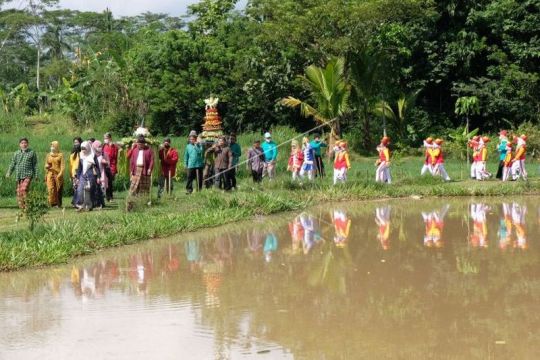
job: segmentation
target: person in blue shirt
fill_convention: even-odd
[[[278,153],[278,147],[276,143],[272,139],[272,135],[268,132],[264,134],[265,141],[262,145],[262,149],[265,157],[265,162],[263,176],[266,175],[272,181],[275,177],[275,170],[277,161]]]
[[[321,178],[325,176],[324,162],[322,156],[322,149],[327,147],[326,143],[322,142],[319,134],[315,134],[313,139],[310,143],[310,145],[313,150],[315,156],[314,160],[315,164],[316,176],[320,176]]]
[[[496,178],[502,180],[503,177],[504,161],[506,157],[507,151],[508,138],[507,137],[507,132],[506,130],[502,130],[499,135],[499,140],[498,148],[497,148],[500,156],[499,157],[499,165],[498,170],[496,176]]]

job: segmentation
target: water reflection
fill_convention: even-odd
[[[486,213],[490,210],[489,206],[483,203],[474,203],[470,205],[470,214],[473,224],[473,228],[472,233],[470,237],[470,242],[473,247],[484,248],[488,248],[488,241],[487,237],[488,233]]]
[[[209,236],[191,235],[186,239],[150,243],[100,256],[98,260],[86,260],[71,267],[0,276],[0,321],[16,315],[31,320],[27,322],[49,326],[25,327],[24,331],[0,330],[0,358],[22,358],[38,350],[63,349],[56,341],[84,342],[84,316],[91,313],[98,329],[107,329],[112,341],[93,358],[108,358],[126,348],[123,358],[137,358],[144,345],[135,334],[171,336],[172,340],[158,349],[154,345],[147,357],[168,358],[173,353],[182,358],[237,358],[262,357],[269,351],[268,358],[290,357],[327,359],[360,358],[437,358],[437,354],[450,354],[448,358],[486,358],[486,352],[470,353],[468,349],[486,349],[497,341],[505,341],[513,358],[536,358],[528,337],[518,336],[521,330],[535,334],[540,313],[536,300],[540,293],[539,248],[526,237],[539,238],[537,206],[533,201],[496,202],[487,200],[469,203],[436,201],[401,204],[393,202],[315,210],[255,223],[248,227],[233,227]],[[101,344],[103,334],[96,330],[90,339]],[[185,352],[195,346],[200,352],[194,356]],[[487,248],[490,241],[506,252]],[[506,351],[500,350],[498,358],[508,358]],[[393,341],[380,346],[389,335]],[[482,251],[470,251],[474,247],[486,249]],[[67,353],[57,357],[69,358]]]
[[[425,225],[424,246],[429,247],[434,247],[439,248],[443,247],[444,243],[442,239],[442,235],[444,227],[444,220],[447,213],[450,208],[450,204],[445,204],[440,210],[436,210],[429,212],[422,212],[422,217]]]
[[[388,206],[377,207],[375,211],[376,216],[375,217],[375,221],[378,226],[378,233],[377,237],[381,245],[384,250],[388,250],[390,247],[390,225],[391,207],[387,205]]]

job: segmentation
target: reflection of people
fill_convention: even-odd
[[[148,281],[152,274],[153,270],[153,259],[151,253],[144,253],[131,256],[130,261],[130,276],[132,280],[135,284],[137,293],[145,296],[148,292]]]
[[[316,230],[317,226],[315,218],[311,215],[303,212],[300,216],[300,221],[304,231],[304,237],[303,244],[304,254],[307,254],[315,245],[319,239],[317,238],[316,234]]]
[[[473,232],[470,239],[472,247],[481,247],[485,248],[488,247],[487,236],[486,211],[488,211],[489,207],[482,203],[471,204],[470,211],[471,217],[473,221]]]
[[[194,273],[197,268],[201,260],[199,241],[192,239],[185,242],[185,249],[186,257],[190,267],[190,271]]]
[[[499,235],[499,248],[503,250],[510,246],[512,242],[512,217],[511,206],[507,203],[502,203],[503,216],[500,220],[499,225],[498,237]]]
[[[387,205],[388,206],[378,207],[376,209],[376,218],[375,220],[378,226],[378,233],[377,237],[381,245],[384,250],[388,250],[390,247],[389,239],[390,231],[390,225],[391,207]]]
[[[289,231],[291,236],[292,242],[292,253],[295,254],[300,250],[302,242],[303,242],[304,234],[304,229],[301,222],[300,216],[296,216],[293,220],[293,221],[289,223]]]
[[[266,235],[266,237],[263,250],[264,252],[265,261],[268,262],[272,261],[273,254],[277,251],[278,247],[278,241],[277,237],[274,233],[270,233]]]
[[[391,180],[390,167],[390,152],[388,146],[390,142],[389,138],[385,136],[381,139],[381,143],[377,146],[377,150],[379,154],[379,158],[376,163],[377,168],[376,171],[376,182],[385,183],[391,184]]]
[[[446,204],[440,211],[433,211],[429,213],[422,212],[422,216],[424,221],[425,227],[424,246],[429,247],[442,247],[444,244],[442,240],[442,234],[444,226],[444,219],[451,205]]]
[[[514,247],[521,249],[527,249],[527,243],[525,225],[525,220],[527,208],[516,203],[513,203],[512,208],[512,220],[515,227],[516,237],[516,241]]]
[[[333,211],[333,217],[332,215],[333,220],[335,233],[334,238],[334,243],[339,247],[344,247],[347,243],[351,226],[351,220],[347,216],[346,212],[342,210],[337,209]]]

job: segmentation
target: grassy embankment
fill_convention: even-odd
[[[409,158],[397,159],[393,165],[394,184],[390,185],[376,184],[373,180],[373,160],[353,155],[353,167],[347,185],[332,187],[330,178],[303,185],[291,182],[284,169],[286,156],[282,156],[279,166],[280,177],[272,183],[266,182],[259,186],[254,186],[243,169],[240,174],[239,191],[232,193],[224,193],[214,190],[208,190],[189,196],[183,194],[183,184],[177,183],[175,197],[156,201],[154,187],[153,206],[140,205],[137,212],[125,214],[123,198],[126,192],[120,193],[115,203],[107,210],[81,214],[75,213],[72,209],[54,210],[47,216],[46,221],[33,232],[28,231],[24,223],[14,224],[16,212],[12,183],[8,189],[3,185],[0,203],[0,270],[5,271],[63,263],[75,257],[95,253],[99,250],[172,234],[197,230],[233,222],[286,211],[299,211],[309,206],[333,201],[379,199],[418,196],[506,196],[528,194],[540,194],[540,183],[535,170],[530,164],[531,178],[529,182],[501,183],[497,181],[475,182],[467,179],[468,171],[465,164],[455,161],[448,161],[447,169],[455,181],[448,183],[430,177],[422,178],[417,174],[422,162],[421,158]],[[38,151],[45,152],[47,140],[35,141]],[[5,153],[1,155],[1,172],[9,156]],[[250,139],[252,135],[241,140],[245,145]],[[490,163],[490,169],[494,171],[496,164]],[[177,139],[177,143],[183,144],[183,140]],[[5,138],[0,144],[7,144]],[[70,204],[67,197],[65,203]]]

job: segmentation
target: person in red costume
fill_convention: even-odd
[[[477,173],[478,162],[479,152],[480,140],[480,136],[474,136],[470,141],[469,139],[468,146],[473,150],[472,159],[471,169],[471,173],[470,175],[472,179],[476,179]]]
[[[379,155],[379,157],[376,163],[377,168],[376,171],[376,182],[385,183],[391,184],[390,161],[390,151],[388,147],[390,139],[386,136],[381,139],[381,143],[377,146],[377,150]]]
[[[440,175],[446,182],[451,180],[445,168],[444,163],[444,155],[442,149],[443,139],[436,139],[433,147],[430,152],[430,163],[433,170],[433,175],[436,176]]]
[[[490,137],[485,136],[481,138],[479,143],[478,150],[477,159],[476,180],[482,181],[487,179],[491,177],[491,174],[487,170],[487,162],[488,154],[487,145],[490,141]]]
[[[513,161],[512,170],[513,180],[517,180],[520,178],[527,181],[527,172],[525,167],[527,144],[527,136],[523,134],[519,137],[515,137],[514,139],[516,143],[516,147],[515,154]]]
[[[424,145],[425,150],[424,155],[424,164],[421,170],[421,176],[425,175],[428,171],[433,175],[433,169],[430,161],[431,155],[431,151],[433,148],[433,138],[429,137],[424,141],[423,147]]]

